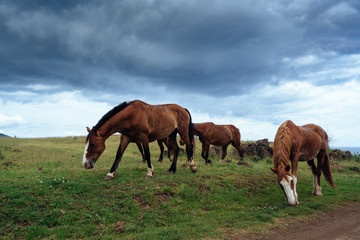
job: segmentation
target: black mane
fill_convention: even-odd
[[[133,103],[131,102],[124,102],[119,105],[115,107],[103,116],[99,121],[94,127],[94,128],[92,129],[97,130],[106,122],[115,115]]]

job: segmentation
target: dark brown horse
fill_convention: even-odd
[[[194,134],[198,136],[200,141],[202,144],[202,152],[201,156],[205,159],[205,163],[208,164],[212,162],[208,158],[210,145],[222,146],[222,156],[220,162],[222,162],[227,154],[227,148],[230,143],[238,150],[241,160],[243,157],[243,151],[241,150],[240,143],[241,135],[239,129],[232,125],[217,125],[211,122],[204,123],[193,123],[194,129]]]
[[[105,148],[105,140],[114,133],[119,132],[122,136],[115,160],[109,172],[105,178],[106,180],[114,178],[120,161],[124,152],[130,141],[140,142],[143,148],[148,167],[147,177],[153,177],[154,169],[151,163],[150,159],[149,142],[162,139],[169,137],[169,143],[174,154],[173,162],[168,171],[170,173],[175,173],[179,148],[176,141],[176,135],[179,134],[186,144],[186,152],[190,167],[193,172],[196,172],[196,166],[192,159],[193,153],[193,141],[194,141],[191,117],[190,113],[186,109],[175,104],[155,105],[151,105],[138,100],[130,102],[125,102],[119,105],[104,115],[96,125],[91,130],[87,127],[89,133],[86,139],[86,144],[83,159],[83,166],[87,169],[93,168],[95,163],[98,159]]]
[[[329,156],[327,151],[328,145],[328,135],[321,127],[313,124],[309,124],[302,126],[296,126],[292,121],[288,120],[283,123],[279,128],[275,136],[273,158],[274,168],[270,169],[277,174],[277,180],[286,197],[288,204],[292,206],[295,206],[299,204],[296,189],[297,178],[296,175],[299,161],[307,161],[313,173],[313,189],[312,194],[316,196],[322,196],[320,181],[321,171],[323,173],[326,180],[335,190],[336,188],[332,178]],[[317,167],[315,166],[314,161],[315,156],[317,159]],[[291,168],[289,163],[289,162],[291,162]]]

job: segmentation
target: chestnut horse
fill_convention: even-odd
[[[296,126],[292,121],[288,120],[283,123],[279,128],[276,134],[274,142],[273,163],[275,167],[270,169],[277,174],[277,180],[285,195],[288,205],[295,206],[299,204],[296,189],[297,179],[296,174],[299,161],[306,161],[311,168],[313,175],[313,189],[312,194],[316,196],[322,196],[320,182],[321,171],[323,173],[326,180],[332,188],[336,190],[334,182],[332,178],[329,156],[327,151],[328,145],[328,135],[321,127],[314,124],[309,124],[302,126]],[[315,156],[317,159],[317,167],[315,166],[314,161]],[[289,164],[289,159],[291,163],[291,168]]]
[[[198,136],[200,141],[202,144],[202,151],[201,155],[205,160],[205,164],[211,163],[212,161],[208,159],[210,145],[222,146],[222,156],[220,162],[222,162],[227,154],[227,148],[230,143],[237,149],[242,160],[243,157],[243,151],[241,150],[240,143],[241,135],[239,129],[232,125],[217,125],[211,122],[207,122],[203,123],[193,123],[194,130],[194,134]]]
[[[176,141],[176,135],[179,134],[186,144],[186,152],[190,167],[193,172],[196,172],[196,165],[192,159],[193,153],[193,144],[194,140],[191,116],[188,110],[175,104],[155,105],[151,105],[138,100],[130,102],[125,102],[117,106],[103,116],[95,126],[90,130],[87,126],[88,134],[86,140],[86,144],[83,159],[83,166],[87,169],[93,168],[95,163],[105,149],[105,142],[108,137],[117,132],[122,134],[120,143],[115,160],[108,174],[106,175],[105,180],[111,179],[115,177],[118,165],[126,148],[131,141],[136,142],[140,142],[143,148],[148,167],[147,177],[150,178],[154,176],[154,169],[151,163],[150,159],[149,142],[162,139],[169,137],[169,143],[174,154],[173,162],[168,171],[170,173],[175,173],[179,148]]]

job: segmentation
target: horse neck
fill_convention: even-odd
[[[279,168],[277,167],[282,163],[286,164],[285,165],[289,163],[290,154],[292,145],[291,138],[291,134],[290,129],[283,124],[283,125],[281,125],[275,137],[274,146],[273,156],[273,160],[275,168]]]
[[[110,119],[101,126],[98,130],[98,134],[104,138],[105,140],[109,137],[115,133],[120,132],[121,134],[122,129],[123,124],[124,126],[124,116],[122,116],[121,112],[117,114],[117,115]]]

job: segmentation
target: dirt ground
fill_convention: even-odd
[[[251,240],[304,240],[302,239],[310,240],[347,240],[360,239],[360,203],[353,203],[353,204],[322,214],[310,221],[300,221],[287,226],[283,228],[272,229],[267,235],[255,235],[235,236],[231,239],[244,240],[246,239]]]

